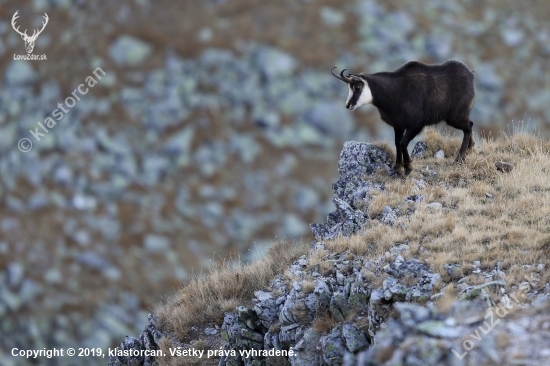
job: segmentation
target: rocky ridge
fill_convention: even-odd
[[[550,361],[550,349],[544,340],[550,333],[550,314],[548,307],[550,284],[540,293],[519,292],[514,294],[506,294],[503,272],[499,266],[489,270],[476,269],[487,281],[473,286],[458,280],[459,297],[443,311],[434,303],[443,297],[441,278],[428,264],[413,258],[405,259],[402,255],[408,248],[408,243],[398,243],[376,260],[369,260],[348,250],[338,253],[330,252],[323,242],[343,236],[350,236],[367,229],[368,218],[361,209],[361,205],[369,201],[372,192],[385,190],[384,184],[370,182],[368,176],[386,166],[392,159],[384,150],[365,143],[347,142],[340,156],[339,165],[340,179],[333,186],[336,210],[329,215],[326,223],[310,225],[317,241],[313,243],[309,253],[296,260],[284,274],[278,275],[267,289],[256,291],[252,307],[238,306],[235,313],[226,313],[221,329],[221,337],[225,342],[224,351],[234,354],[220,358],[219,366],[283,364],[298,365],[454,365],[499,364],[513,358],[521,364],[541,364]],[[159,336],[163,336],[156,327],[154,316],[149,317],[150,324],[139,339],[128,338],[120,345],[119,349],[157,349]],[[239,350],[293,350],[294,356],[287,359],[261,356],[243,357]],[[410,211],[387,206],[376,220],[385,225],[394,225],[397,215],[410,215]],[[111,358],[109,365],[153,365],[155,360],[119,358]],[[418,206],[423,200],[423,181],[414,181],[419,194],[406,197],[405,202]],[[496,303],[488,294],[489,290],[498,292],[501,298]],[[439,209],[441,204],[434,202],[426,205],[429,209]],[[505,340],[514,337],[513,346],[505,347]],[[420,152],[425,144],[419,143],[414,150]],[[449,264],[446,268],[451,274],[456,268]]]

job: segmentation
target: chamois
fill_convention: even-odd
[[[461,162],[467,149],[471,149],[474,144],[472,137],[472,130],[473,122],[468,118],[474,103],[475,94],[473,82],[475,74],[463,63],[456,60],[451,60],[439,65],[429,65],[416,61],[409,62],[393,72],[382,72],[371,74],[352,74],[344,75],[345,69],[338,75],[331,70],[332,75],[348,84],[349,92],[345,107],[351,111],[364,104],[372,104],[378,109],[381,119],[395,129],[396,162],[393,168],[395,172],[404,166],[406,176],[411,173],[411,160],[407,148],[411,140],[420,133],[425,126],[444,121],[449,125],[463,131],[464,135],[461,147],[455,163]]]

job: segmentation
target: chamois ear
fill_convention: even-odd
[[[362,73],[357,76],[359,76],[363,79],[366,80],[366,75]]]

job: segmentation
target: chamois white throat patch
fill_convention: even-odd
[[[348,85],[348,97],[346,101],[346,106],[349,106],[349,110],[353,110],[364,104],[367,104],[372,103],[373,97],[370,89],[367,82],[364,80],[360,80],[362,81],[364,85],[360,93],[361,93],[356,102],[355,105],[349,105],[350,102],[354,95],[357,91],[354,92],[350,85],[349,83]]]
[[[355,107],[356,108],[364,104],[369,104],[371,103],[373,99],[371,91],[366,81],[363,81],[364,85],[362,92],[359,98]]]

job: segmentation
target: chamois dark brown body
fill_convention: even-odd
[[[351,74],[346,77],[341,72],[340,77],[333,73],[338,78],[348,83],[351,92],[345,107],[353,110],[357,104],[364,104],[366,99],[378,109],[382,120],[394,128],[397,159],[394,167],[395,171],[404,165],[406,174],[410,173],[411,160],[407,150],[408,145],[413,138],[420,133],[425,126],[444,121],[451,126],[464,131],[464,139],[459,153],[455,161],[459,162],[463,159],[466,149],[473,147],[472,132],[473,123],[469,118],[470,112],[473,106],[475,97],[474,84],[474,74],[463,62],[452,60],[439,65],[429,65],[416,61],[407,63],[397,70],[392,72],[382,72],[371,74]],[[370,99],[366,97],[364,93],[371,93]]]

